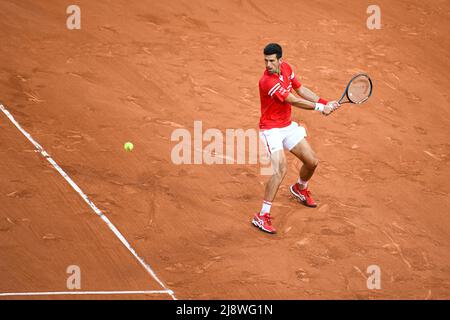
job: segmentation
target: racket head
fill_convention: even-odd
[[[349,82],[347,86],[344,94],[349,102],[355,104],[361,104],[368,100],[372,94],[373,89],[373,85],[372,81],[368,75],[364,73],[361,73],[354,76]]]

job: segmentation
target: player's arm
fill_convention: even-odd
[[[325,100],[320,98],[320,97],[308,88],[302,85],[302,86],[298,88],[295,90],[299,96],[309,101],[314,102],[318,102],[323,104],[327,104],[329,102]]]
[[[324,114],[327,115],[334,111],[336,109],[335,108],[334,104],[329,103],[325,105],[320,103],[310,101],[303,98],[298,97],[291,93],[289,93],[289,95],[284,100],[293,106],[304,109],[311,110],[316,110],[320,111]]]
[[[297,94],[305,100],[309,101],[314,103],[315,109],[320,111],[326,115],[330,114],[332,112],[341,106],[335,101],[328,102],[324,99],[320,97],[308,88],[302,85],[293,74],[292,81],[293,87]]]
[[[291,93],[289,93],[285,100],[287,102],[293,106],[304,109],[312,110],[315,109],[315,103],[313,102],[300,97],[298,97]]]
[[[291,79],[292,85],[293,88],[298,95],[305,100],[315,103],[319,103],[325,105],[329,104],[326,100],[321,98],[308,88],[302,85],[295,75],[293,71],[290,78]]]

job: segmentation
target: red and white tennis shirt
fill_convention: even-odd
[[[285,62],[280,63],[280,76],[276,73],[272,74],[266,70],[261,78],[259,82],[259,87],[261,106],[261,116],[259,125],[260,129],[265,130],[275,128],[282,128],[291,125],[291,105],[285,101],[292,89],[297,89],[301,87],[301,83],[296,78],[291,66]]]

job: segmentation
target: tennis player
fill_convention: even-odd
[[[263,231],[274,234],[276,231],[272,224],[270,212],[272,204],[281,183],[287,172],[287,167],[284,149],[288,150],[304,163],[300,169],[298,181],[290,186],[290,191],[300,202],[309,207],[316,207],[317,203],[313,199],[308,188],[308,183],[318,165],[318,159],[306,139],[306,129],[291,120],[291,106],[297,107],[308,110],[317,111],[325,115],[329,115],[340,106],[336,101],[328,102],[301,84],[296,77],[290,65],[282,59],[282,47],[275,43],[270,43],[263,49],[266,69],[259,82],[260,102],[261,100],[260,137],[265,145],[271,160],[272,167],[274,172],[265,187],[264,198],[261,211],[253,217],[252,223]],[[294,90],[298,96],[294,95]]]

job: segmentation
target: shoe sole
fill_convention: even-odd
[[[256,222],[254,218],[252,221],[252,223],[253,225],[263,231],[270,234],[274,234],[277,232],[275,231],[270,231],[261,226],[257,221]]]
[[[304,205],[308,207],[314,208],[317,207],[317,203],[316,205],[309,205],[306,203],[306,199],[305,197],[301,195],[296,193],[293,189],[293,186],[290,186],[290,190],[292,194],[293,195]]]

